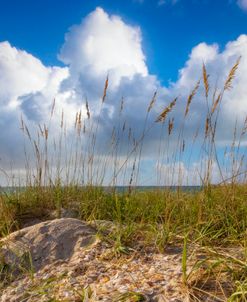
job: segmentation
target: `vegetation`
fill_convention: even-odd
[[[230,89],[240,62],[239,58],[230,71],[221,90],[216,88],[211,92],[206,66],[202,67],[202,79],[198,81],[187,99],[182,122],[176,128],[176,122],[172,116],[172,112],[177,104],[178,98],[174,99],[152,122],[151,119],[157,96],[155,92],[147,108],[143,129],[137,138],[132,128],[128,128],[123,113],[125,100],[121,100],[119,111],[119,124],[113,127],[110,137],[105,143],[107,152],[102,153],[102,142],[98,141],[103,108],[107,100],[108,78],[106,80],[100,106],[100,113],[93,120],[88,101],[86,101],[85,120],[82,110],[76,114],[73,133],[67,129],[62,113],[60,127],[60,135],[54,138],[50,125],[38,126],[38,133],[36,138],[22,119],[21,126],[25,141],[26,172],[18,180],[19,188],[14,192],[0,194],[0,233],[3,237],[10,232],[23,226],[29,218],[38,218],[45,219],[53,210],[60,218],[62,209],[72,209],[80,219],[88,221],[106,220],[114,222],[115,227],[104,237],[114,245],[117,255],[124,253],[151,247],[158,252],[166,252],[166,247],[172,244],[180,246],[182,250],[182,259],[183,283],[190,293],[191,299],[200,302],[200,295],[207,295],[211,297],[218,297],[219,301],[247,301],[247,194],[245,160],[245,148],[242,144],[247,130],[247,119],[239,132],[237,125],[233,131],[233,140],[222,153],[217,144],[217,128],[223,95]],[[160,125],[161,131],[158,154],[156,159],[157,177],[157,189],[147,190],[135,190],[142,165],[145,139],[153,128]],[[185,134],[185,127],[189,117],[190,109],[199,89],[203,90],[207,110],[205,118],[192,137],[188,138]],[[182,164],[183,159],[190,163],[195,145],[201,164],[201,171],[195,171],[201,180],[199,189],[187,191],[183,189],[184,178]],[[221,179],[218,184],[212,184],[212,171],[215,164]],[[195,257],[195,266],[189,270],[186,264],[189,257],[193,258],[196,254],[203,257]],[[9,178],[10,186],[17,187],[12,174]],[[125,190],[121,192],[117,189],[117,184],[124,184]],[[51,111],[51,121],[56,107],[55,99]],[[168,183],[177,187],[161,186]],[[175,150],[171,145],[174,140],[176,146]],[[170,165],[165,171],[164,163]],[[6,268],[0,266],[0,272]],[[173,133],[176,138],[172,139]]]

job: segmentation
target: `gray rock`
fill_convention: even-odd
[[[82,248],[88,247],[96,241],[96,230],[91,226],[79,220],[71,218],[62,218],[40,223],[20,230],[11,234],[0,241],[0,260],[9,267],[19,268],[22,267],[28,267],[28,265],[36,271],[48,264],[60,260],[68,260],[73,256],[75,252]]]

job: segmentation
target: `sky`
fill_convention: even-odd
[[[232,138],[232,133],[228,130],[234,128],[237,119],[240,123],[246,118],[247,110],[247,0],[128,0],[124,1],[116,0],[89,0],[58,1],[42,0],[0,0],[0,124],[5,131],[0,132],[0,153],[2,169],[6,170],[9,164],[19,169],[23,168],[23,159],[20,155],[23,150],[23,140],[20,134],[20,116],[32,127],[49,122],[52,99],[56,98],[56,113],[54,119],[59,121],[63,110],[68,129],[73,127],[75,113],[82,109],[82,115],[86,118],[85,99],[89,101],[92,112],[99,113],[99,103],[107,74],[109,78],[107,101],[103,113],[104,118],[100,120],[99,141],[103,142],[112,125],[118,122],[119,101],[123,97],[126,103],[125,115],[131,127],[136,130],[136,137],[142,132],[147,105],[155,91],[158,91],[157,103],[151,115],[153,119],[175,96],[179,96],[181,106],[173,112],[175,120],[181,120],[187,96],[194,87],[201,75],[202,63],[206,65],[211,85],[222,85],[228,72],[241,55],[241,61],[237,75],[234,81],[234,89],[226,94],[221,109],[224,119],[219,125],[219,145],[225,146]],[[150,150],[159,145],[160,134],[155,129],[147,139],[141,173],[145,184],[154,184],[153,180],[148,180],[149,168],[155,164]],[[187,137],[193,136],[192,130],[205,115],[205,102],[201,86],[197,102],[191,106],[191,119],[185,126],[184,132]],[[185,160],[182,165],[186,175],[190,174],[189,162]],[[196,158],[192,165],[197,166]]]

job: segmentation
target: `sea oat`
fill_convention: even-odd
[[[206,98],[208,97],[209,89],[209,84],[208,79],[209,75],[207,73],[205,64],[203,62],[203,81],[205,90],[205,94]]]
[[[64,112],[62,109],[61,120],[60,127],[63,128],[64,122]]]
[[[105,101],[107,91],[108,85],[108,75],[105,82],[103,97],[102,98],[102,103],[106,102]]]
[[[87,116],[89,120],[90,118],[90,113],[88,101],[86,99],[86,106]]]
[[[28,128],[24,123],[25,130],[28,137],[31,142],[31,136]]]
[[[121,114],[123,110],[124,106],[124,98],[122,97],[120,106],[120,110],[119,114]]]
[[[213,114],[217,107],[220,101],[222,95],[220,92],[217,98],[213,104],[211,113]]]
[[[132,130],[130,126],[129,128],[128,135],[128,139],[130,142],[132,134]]]
[[[124,132],[126,127],[126,121],[124,121],[122,129],[123,133]]]
[[[46,141],[48,138],[48,127],[46,127],[45,123],[44,126],[44,136]]]
[[[20,130],[24,132],[25,126],[24,128],[24,123],[22,115],[21,114],[20,122],[21,120],[21,125]]]
[[[242,130],[241,136],[243,136],[247,131],[247,116],[246,116]]]
[[[78,118],[78,112],[76,112],[75,122],[74,126],[75,130],[77,128]]]
[[[182,152],[184,152],[185,148],[185,140],[183,140],[182,145]]]
[[[239,65],[241,59],[241,55],[237,60],[236,62],[230,71],[224,86],[224,90],[229,90],[233,87],[231,85],[236,73],[236,71]]]
[[[170,112],[175,105],[178,98],[177,96],[162,112],[155,121],[156,122],[164,122],[168,113]]]
[[[77,132],[79,136],[81,131],[82,125],[82,117],[81,119],[82,116],[81,111],[80,109],[78,116],[77,131]]]
[[[192,100],[196,93],[198,89],[200,84],[200,79],[196,84],[194,88],[189,96],[187,100],[186,110],[185,111],[185,116],[187,115],[189,111],[189,107],[192,101]]]
[[[38,124],[38,125],[40,132],[40,133],[43,138],[44,134],[44,133],[40,124]]]
[[[205,129],[205,139],[208,135],[209,127],[209,117],[206,118]]]
[[[157,95],[157,91],[156,90],[152,98],[147,111],[150,112],[150,111],[154,105],[155,104]]]
[[[168,135],[170,136],[171,133],[173,129],[174,125],[174,117],[171,119],[169,119],[168,126]]]
[[[51,110],[51,118],[53,116],[55,107],[56,99],[54,98]]]

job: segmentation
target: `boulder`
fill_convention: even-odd
[[[35,225],[24,228],[11,234],[0,241],[0,262],[6,266],[11,267],[15,272],[20,271],[20,269],[29,267],[37,271],[50,263],[60,260],[68,260],[80,249],[90,247],[96,240],[96,230],[91,226],[77,219],[69,218],[63,218],[42,222]]]

